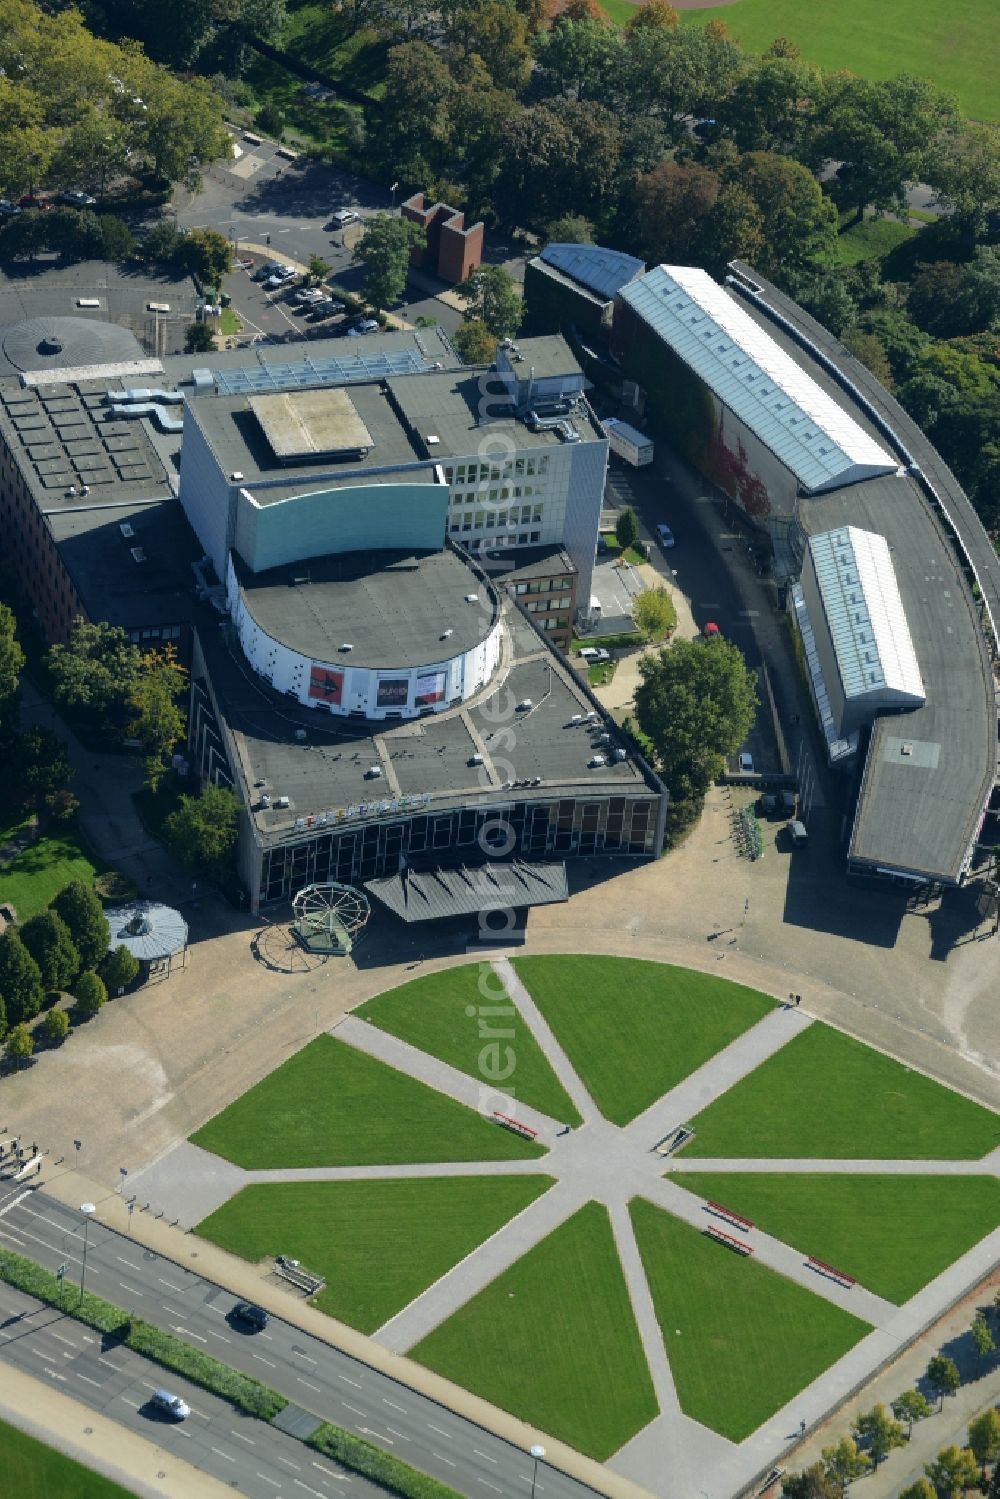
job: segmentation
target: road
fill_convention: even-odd
[[[262,1333],[243,1332],[229,1320],[237,1298],[193,1272],[92,1221],[87,1249],[86,1282],[88,1289],[153,1324],[169,1330],[235,1368],[258,1377],[303,1410],[347,1428],[473,1499],[502,1495],[525,1499],[532,1491],[532,1462],[525,1452],[276,1317]],[[196,1465],[239,1486],[246,1495],[301,1499],[302,1489],[352,1499],[385,1494],[357,1476],[313,1470],[313,1452],[285,1433],[233,1413],[231,1406],[195,1388],[189,1397],[185,1382],[155,1369],[120,1347],[109,1355],[117,1370],[99,1357],[98,1336],[49,1311],[31,1317],[44,1336],[37,1348],[10,1335],[11,1324],[1,1323],[0,1358],[20,1358],[36,1375],[42,1365],[63,1377],[63,1391],[149,1433],[150,1416],[141,1409],[145,1386],[164,1384],[185,1396],[197,1414],[181,1426],[156,1426],[157,1438]],[[67,1263],[67,1284],[80,1282],[84,1226],[80,1215],[40,1191],[14,1190],[0,1206],[0,1243],[54,1270]],[[546,1465],[540,1470],[536,1490],[541,1499],[594,1499],[593,1490]],[[18,1294],[0,1284],[0,1310],[13,1306]],[[28,1298],[20,1298],[19,1317],[37,1305]],[[300,1464],[301,1477],[288,1477],[294,1463]]]

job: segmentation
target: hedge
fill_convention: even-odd
[[[462,1499],[457,1491],[440,1481],[415,1469],[370,1443],[330,1423],[323,1423],[307,1440],[307,1444],[345,1467],[366,1477],[389,1491],[409,1499]]]
[[[119,1335],[126,1346],[229,1401],[246,1414],[270,1421],[288,1404],[287,1399],[251,1376],[243,1374],[192,1347],[179,1338],[131,1316],[126,1311],[90,1293],[85,1293],[82,1299],[72,1282],[64,1290],[56,1275],[24,1257],[7,1250],[0,1250],[0,1278],[36,1299],[61,1308],[64,1312],[100,1332]]]

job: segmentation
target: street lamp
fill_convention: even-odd
[[[535,1492],[539,1462],[546,1456],[546,1450],[544,1446],[537,1444],[530,1447],[530,1454],[534,1461],[531,1488],[531,1499],[535,1499]]]
[[[89,1223],[92,1216],[96,1211],[96,1206],[90,1202],[84,1202],[79,1209],[84,1216],[85,1226],[80,1291],[81,1304],[84,1296],[87,1253],[89,1234]]]

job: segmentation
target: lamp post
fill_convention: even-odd
[[[530,1449],[530,1454],[533,1459],[533,1467],[531,1487],[531,1499],[535,1499],[535,1493],[538,1469],[539,1462],[545,1457],[546,1453],[545,1447],[539,1444],[535,1444]]]
[[[92,1216],[96,1211],[95,1205],[90,1202],[84,1202],[79,1209],[84,1216],[85,1227],[81,1277],[80,1290],[80,1299],[82,1304],[85,1288],[85,1279],[88,1243],[89,1239],[89,1223]]]

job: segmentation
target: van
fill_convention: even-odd
[[[787,830],[794,847],[805,847],[808,843],[808,832],[804,824],[799,819],[792,819],[787,824]]]
[[[181,1397],[161,1388],[153,1391],[150,1403],[159,1410],[179,1421],[186,1419],[190,1414],[190,1407]]]

